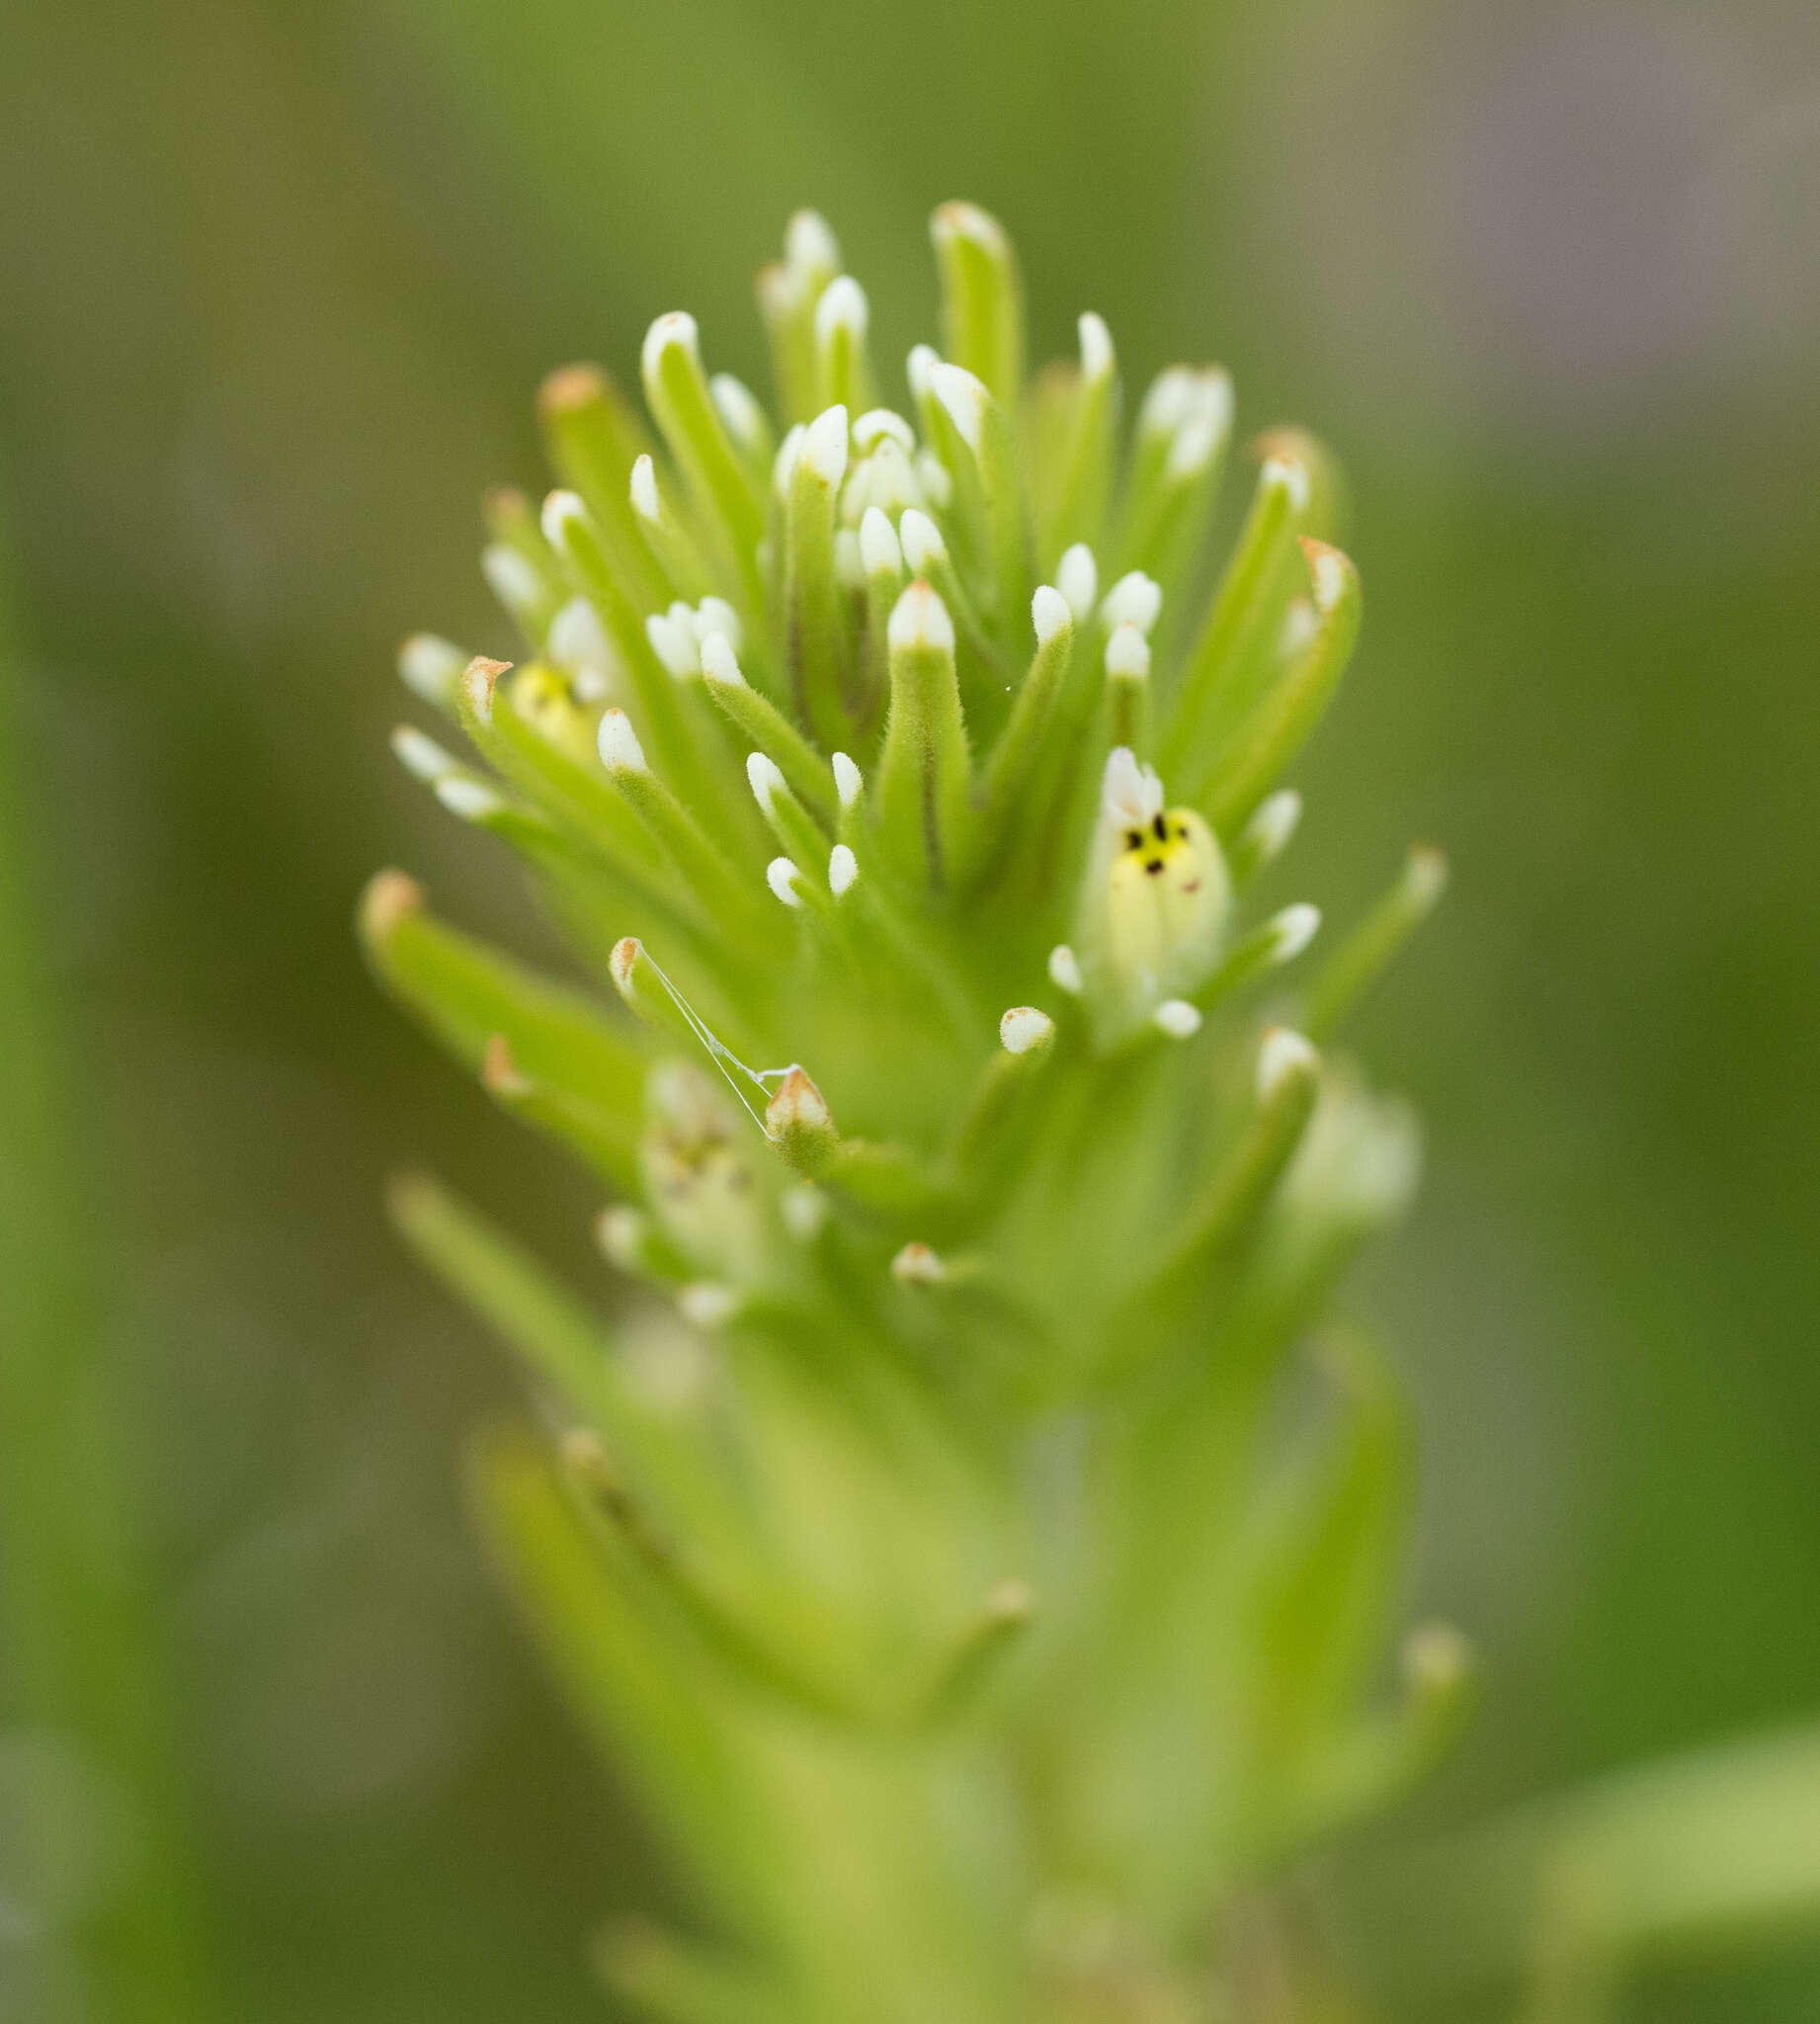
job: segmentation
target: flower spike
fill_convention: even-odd
[[[1390,1372],[1323,1316],[1348,1260],[1407,1203],[1421,1166],[1412,1114],[1323,1048],[1437,899],[1442,861],[1424,851],[1329,955],[1310,897],[1252,897],[1295,833],[1302,801],[1285,781],[1335,693],[1361,625],[1362,589],[1338,540],[1344,488],[1323,446],[1292,428],[1256,438],[1257,489],[1223,569],[1205,552],[1237,405],[1219,367],[1169,366],[1122,422],[1118,351],[1101,314],[1079,314],[1064,358],[1027,373],[1022,280],[1008,233],[976,205],[945,204],[932,220],[938,324],[908,355],[901,393],[873,374],[872,301],[819,213],[796,212],[757,289],[775,386],[710,372],[693,315],[657,316],[640,358],[646,423],[599,368],[562,368],[538,397],[554,489],[487,496],[484,572],[525,643],[516,667],[417,633],[398,656],[416,721],[393,733],[397,759],[456,820],[509,844],[583,982],[561,983],[441,922],[402,872],[372,882],[358,922],[372,970],[499,1107],[583,1162],[598,1252],[624,1279],[607,1321],[432,1182],[401,1184],[393,1211],[410,1246],[520,1352],[540,1428],[484,1443],[475,1495],[491,1547],[587,1724],[650,1813],[714,1944],[622,1929],[603,1948],[617,1987],[675,2017],[825,2024],[877,2010],[935,2018],[1237,2014],[1230,1900],[1399,1791],[1450,1736],[1469,1696],[1464,1647],[1430,1633],[1382,1698],[1404,1549],[1409,1419]]]

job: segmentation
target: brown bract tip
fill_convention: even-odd
[[[1316,442],[1307,431],[1292,425],[1278,424],[1264,430],[1251,440],[1248,453],[1259,464],[1273,460],[1308,467],[1315,463],[1317,452]]]
[[[1356,572],[1354,565],[1344,552],[1328,544],[1304,535],[1296,538],[1309,571],[1316,609],[1324,617],[1339,604]]]
[[[509,671],[511,663],[475,656],[467,665],[462,676],[463,693],[481,722],[490,722],[494,690],[501,675]]]
[[[556,369],[545,377],[538,391],[538,406],[547,415],[572,411],[607,398],[611,383],[608,376],[599,366],[586,362],[575,362]]]
[[[595,1487],[610,1479],[606,1449],[601,1437],[593,1428],[579,1425],[566,1428],[560,1436],[559,1450],[564,1466]]]
[[[371,942],[384,942],[405,916],[421,907],[426,894],[420,885],[401,871],[388,868],[376,873],[368,884],[360,902],[359,917],[362,933]]]
[[[932,215],[931,228],[939,240],[944,234],[964,237],[988,245],[997,253],[1005,249],[1005,234],[997,219],[975,203],[965,200],[951,200],[939,206]]]
[[[615,945],[610,955],[610,966],[613,981],[622,993],[631,988],[635,967],[642,952],[642,943],[637,937],[624,937]]]
[[[1008,1622],[1024,1621],[1033,1614],[1034,1607],[1034,1593],[1027,1581],[1015,1577],[1002,1580],[995,1584],[985,1599],[986,1614],[996,1620]]]
[[[799,1065],[791,1065],[767,1107],[766,1126],[775,1136],[782,1137],[804,1133],[829,1134],[834,1130],[831,1112],[814,1082]]]
[[[1417,1626],[1406,1637],[1400,1655],[1404,1677],[1415,1693],[1449,1691],[1469,1676],[1473,1668],[1473,1652],[1469,1641],[1452,1626],[1443,1623],[1430,1623]]]
[[[761,267],[755,277],[755,291],[762,312],[782,313],[791,307],[801,291],[799,280],[781,262],[771,262]]]
[[[903,1285],[934,1285],[944,1280],[948,1274],[945,1262],[928,1242],[912,1241],[902,1246],[892,1259],[890,1269],[892,1278]]]
[[[529,1093],[533,1085],[517,1065],[507,1037],[501,1032],[489,1036],[482,1054],[480,1077],[483,1087],[491,1094],[502,1097],[521,1097]]]
[[[383,1199],[387,1217],[396,1228],[409,1234],[427,1219],[435,1216],[443,1200],[442,1191],[433,1177],[422,1169],[406,1169],[387,1176],[384,1184]]]

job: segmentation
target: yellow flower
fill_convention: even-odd
[[[1076,948],[1084,993],[1103,1043],[1117,1039],[1154,1015],[1160,1004],[1193,991],[1213,969],[1230,911],[1231,884],[1218,842],[1204,819],[1191,807],[1166,807],[1163,784],[1154,769],[1140,764],[1130,750],[1118,746],[1107,759],[1098,826],[1082,892]]]

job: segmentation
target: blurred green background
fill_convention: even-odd
[[[825,210],[871,295],[881,358],[933,331],[927,211],[959,194],[997,211],[1022,247],[1039,353],[1066,349],[1079,308],[1108,316],[1131,385],[1178,356],[1230,366],[1247,427],[1303,419],[1345,456],[1370,611],[1361,664],[1311,762],[1293,886],[1349,912],[1383,881],[1412,833],[1446,843],[1456,877],[1445,913],[1370,1011],[1361,1043],[1433,1127],[1425,1204],[1365,1289],[1417,1382],[1429,1471],[1418,1599],[1483,1642],[1491,1687],[1475,1735],[1423,1816],[1454,1822],[1601,1768],[1820,1707],[1820,16],[1807,0],[1165,4],[1115,9],[955,0],[877,10],[778,0],[159,0],[157,7],[10,0],[0,23],[0,488],[10,560],[0,929],[34,866],[42,974],[0,945],[0,1257],[16,1366],[36,1325],[79,1407],[39,1420],[16,1368],[0,1497],[46,1622],[93,1607],[117,1626],[79,1660],[127,1790],[91,1792],[37,1728],[59,1690],[17,1628],[0,1662],[0,2013],[34,2023],[67,1997],[54,1923],[98,1914],[149,1830],[131,1801],[175,1789],[207,1967],[184,2015],[395,2024],[596,2015],[581,1940],[602,1909],[664,1888],[521,1649],[463,1527],[457,1483],[462,1432],[510,1388],[492,1348],[393,1249],[375,1206],[388,1167],[428,1158],[600,1285],[582,1242],[587,1191],[496,1115],[369,988],[348,926],[366,873],[402,862],[455,914],[531,939],[511,876],[392,766],[393,646],[419,625],[509,650],[475,568],[483,484],[538,481],[530,399],[540,373],[575,356],[626,370],[652,314],[692,306],[713,364],[762,378],[749,279],[798,203]],[[1811,2018],[1820,2011],[1820,1950],[1793,1946],[1637,1990],[1636,2019]],[[44,1789],[71,1845],[40,1850],[17,1825]],[[88,1575],[36,1553],[66,1522],[92,1542]]]

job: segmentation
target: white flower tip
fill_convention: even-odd
[[[903,555],[898,535],[885,512],[877,505],[867,507],[859,528],[859,542],[863,568],[868,576],[888,572],[894,576],[902,573]]]
[[[1299,793],[1292,789],[1284,789],[1272,794],[1259,805],[1246,825],[1245,836],[1262,863],[1268,863],[1280,854],[1286,845],[1299,823],[1303,804]]]
[[[723,632],[715,632],[701,641],[700,658],[703,674],[709,683],[730,687],[747,687],[732,641]]]
[[[1222,441],[1229,432],[1235,413],[1235,396],[1232,379],[1225,369],[1215,366],[1201,369],[1196,376],[1195,415],[1209,424]]]
[[[947,1277],[948,1266],[938,1253],[926,1242],[912,1241],[902,1246],[892,1259],[890,1267],[891,1277],[901,1285],[933,1285],[942,1283]]]
[[[817,341],[824,346],[830,343],[838,331],[848,332],[857,340],[863,340],[869,327],[869,307],[866,294],[860,283],[850,275],[838,275],[823,291],[816,306],[814,320]]]
[[[945,510],[951,504],[953,491],[952,476],[939,455],[932,448],[918,452],[915,462],[915,477],[925,496],[932,505]]]
[[[1271,954],[1274,963],[1286,964],[1302,953],[1318,933],[1322,917],[1319,907],[1307,902],[1298,902],[1283,908],[1270,922],[1273,938]]]
[[[762,444],[767,433],[763,409],[754,394],[734,375],[718,372],[709,379],[709,391],[720,420],[731,436],[749,450]]]
[[[542,587],[537,569],[518,549],[504,543],[492,543],[483,549],[481,559],[483,573],[494,594],[509,611],[516,613],[537,605],[542,594]]]
[[[1103,777],[1102,803],[1104,815],[1121,828],[1143,828],[1163,808],[1163,787],[1155,768],[1140,765],[1130,747],[1118,746],[1109,753]]]
[[[1003,1014],[999,1026],[1000,1041],[1006,1052],[1015,1056],[1022,1055],[1047,1043],[1054,1034],[1054,1021],[1047,1015],[1035,1007],[1024,1006],[1010,1009]]]
[[[803,1181],[786,1188],[780,1198],[780,1209],[786,1231],[798,1242],[810,1243],[826,1224],[830,1206],[824,1193],[811,1182]]]
[[[801,453],[806,431],[805,425],[799,422],[792,425],[780,444],[774,464],[774,484],[780,495],[786,496]]]
[[[1420,845],[1411,850],[1404,873],[1405,887],[1410,899],[1423,908],[1431,907],[1444,893],[1448,878],[1448,862],[1444,852],[1434,845]]]
[[[1132,681],[1147,681],[1150,673],[1151,657],[1149,643],[1136,624],[1128,622],[1117,626],[1109,639],[1105,654],[1105,670],[1109,678]]]
[[[486,821],[487,815],[496,815],[506,804],[482,779],[469,779],[465,773],[452,773],[432,784],[437,798],[452,815],[459,815],[462,821]]]
[[[433,781],[433,789],[439,801],[452,812],[466,821],[480,821],[497,812],[504,805],[498,794],[483,782],[461,774],[452,774]]]
[[[724,1326],[735,1314],[739,1306],[739,1297],[733,1289],[717,1282],[696,1282],[682,1288],[677,1297],[678,1311],[692,1325],[706,1332]]]
[[[570,489],[560,488],[549,491],[542,503],[539,518],[542,534],[549,545],[559,550],[565,546],[568,532],[572,527],[585,526],[588,517],[586,507],[579,494]]]
[[[905,510],[901,516],[898,532],[904,563],[914,576],[926,576],[949,559],[944,538],[933,520],[919,509],[913,507]]]
[[[1097,381],[1111,373],[1115,364],[1115,353],[1112,337],[1104,320],[1098,313],[1090,311],[1082,314],[1077,323],[1081,372],[1087,381]]]
[[[649,1231],[649,1219],[641,1210],[625,1205],[612,1205],[602,1211],[596,1221],[595,1230],[598,1243],[610,1262],[623,1272],[634,1273],[638,1269],[644,1244]]]
[[[934,348],[926,344],[920,344],[913,347],[906,359],[906,379],[914,396],[919,402],[931,396],[932,390],[932,376],[935,368],[941,363],[939,355]]]
[[[1085,544],[1075,544],[1064,551],[1058,562],[1056,576],[1057,587],[1067,602],[1077,625],[1086,623],[1093,613],[1097,596],[1097,564],[1091,548]]]
[[[586,597],[577,595],[560,607],[551,620],[547,642],[549,656],[572,673],[605,676],[613,666],[614,655],[598,614]]]
[[[1306,1037],[1287,1027],[1272,1028],[1265,1036],[1258,1055],[1256,1088],[1259,1101],[1269,1100],[1290,1076],[1311,1076],[1319,1070],[1320,1058],[1318,1051]]]
[[[1319,616],[1312,601],[1304,596],[1292,599],[1284,612],[1278,643],[1278,654],[1285,662],[1295,659],[1319,633]]]
[[[1043,584],[1034,592],[1032,604],[1032,622],[1038,646],[1045,646],[1066,629],[1072,630],[1073,615],[1069,602],[1059,589]]]
[[[819,212],[804,208],[792,213],[786,224],[785,240],[786,261],[791,268],[813,272],[837,273],[841,263],[839,245],[831,228]]]
[[[985,415],[991,396],[985,384],[966,369],[948,362],[938,362],[929,369],[929,390],[948,414],[964,443],[977,455],[980,449]]]
[[[857,419],[853,426],[854,441],[864,451],[869,451],[882,441],[888,439],[894,442],[907,454],[915,453],[916,445],[915,432],[908,421],[894,410],[880,407],[868,410]]]
[[[776,897],[788,908],[800,908],[804,903],[797,886],[801,875],[794,863],[786,855],[772,859],[767,867],[767,881]]]
[[[837,750],[832,756],[831,766],[840,804],[843,809],[851,809],[857,802],[863,791],[864,782],[860,767],[849,755]]]
[[[774,760],[761,751],[754,751],[747,756],[746,771],[749,785],[762,812],[768,819],[771,815],[773,796],[786,785],[783,773]]]
[[[617,708],[611,708],[603,714],[598,730],[598,748],[603,763],[610,771],[648,772],[648,766],[636,733],[625,712]]]
[[[1451,1694],[1470,1678],[1475,1665],[1471,1642],[1451,1625],[1436,1622],[1413,1627],[1404,1641],[1400,1654],[1400,1669],[1410,1692],[1423,1697]]]
[[[669,674],[678,681],[689,680],[701,674],[700,643],[696,635],[692,615],[686,606],[669,614],[651,614],[645,621],[646,634],[654,652]]]
[[[1183,1040],[1191,1038],[1200,1031],[1203,1017],[1195,1005],[1185,999],[1171,998],[1158,1004],[1152,1016],[1154,1023],[1163,1034],[1172,1039]]]
[[[459,681],[467,657],[459,649],[438,635],[418,632],[407,638],[399,648],[396,664],[401,679],[416,694],[439,705],[446,704]]]
[[[1009,256],[1009,242],[1002,226],[994,216],[975,204],[961,199],[941,204],[931,217],[931,235],[937,246],[963,239],[978,245],[997,261]]]
[[[1071,947],[1060,943],[1052,949],[1047,960],[1047,974],[1054,985],[1070,997],[1080,997],[1083,987],[1082,976],[1077,957]]]
[[[1345,594],[1348,585],[1349,565],[1340,551],[1327,545],[1310,541],[1303,543],[1312,578],[1314,604],[1323,617],[1333,612]]]
[[[825,410],[809,423],[801,440],[800,461],[825,486],[837,487],[845,474],[848,459],[848,411],[844,404],[837,404]]]
[[[1109,628],[1130,623],[1147,635],[1153,629],[1160,614],[1163,598],[1162,587],[1142,570],[1134,570],[1119,578],[1107,593],[1101,608],[1102,617]]]
[[[1177,433],[1171,445],[1165,464],[1165,475],[1170,480],[1182,482],[1199,475],[1210,465],[1223,444],[1225,431],[1213,416],[1203,413],[1195,416]]]
[[[420,782],[432,785],[455,770],[456,762],[442,746],[414,725],[400,724],[390,734],[391,749],[401,764]]]
[[[743,629],[736,610],[726,600],[710,594],[703,599],[690,618],[692,628],[699,642],[704,646],[708,639],[717,635],[723,636],[736,652],[743,640]]]
[[[680,352],[692,363],[700,363],[699,331],[696,319],[687,311],[673,311],[660,316],[649,327],[642,347],[641,362],[646,377],[656,377],[669,354]]]
[[[941,597],[930,584],[919,579],[907,586],[894,607],[887,625],[887,644],[892,651],[924,649],[951,653],[954,647],[954,632],[951,620]]]
[[[632,465],[629,484],[629,497],[634,512],[647,522],[655,523],[659,521],[661,512],[659,494],[653,459],[647,452],[639,455]]]
[[[1192,368],[1178,364],[1164,369],[1147,388],[1139,411],[1137,427],[1140,434],[1152,436],[1172,436],[1197,409],[1197,377]]]
[[[1300,463],[1281,458],[1274,457],[1266,459],[1261,471],[1261,484],[1284,492],[1293,511],[1299,514],[1305,510],[1309,502],[1310,486],[1307,470]]]
[[[755,278],[758,301],[762,315],[770,322],[793,316],[805,293],[804,278],[783,260],[762,265]]]
[[[853,850],[847,844],[837,844],[831,851],[828,868],[828,882],[831,892],[837,899],[845,895],[855,883],[858,876],[858,863]]]
[[[1169,482],[1186,482],[1204,471],[1222,451],[1230,433],[1234,409],[1232,382],[1221,368],[1194,370],[1175,368],[1178,377],[1157,382],[1158,405],[1149,411],[1155,417],[1155,426],[1170,439],[1163,472]]]

